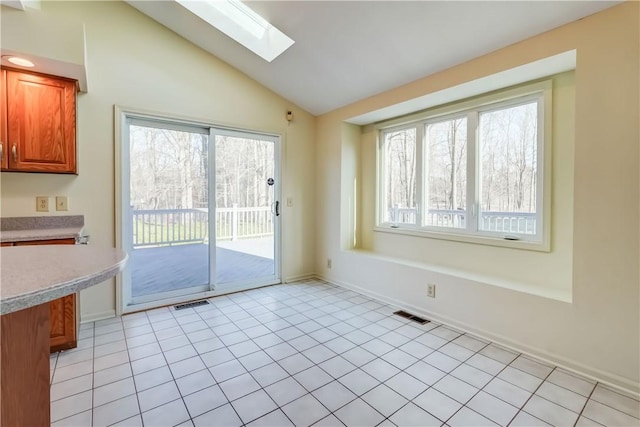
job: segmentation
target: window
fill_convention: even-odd
[[[549,164],[550,142],[548,137],[550,126],[550,82],[543,82],[478,98],[428,112],[400,125],[382,126],[380,132],[379,167],[379,206],[377,230],[420,234],[425,236],[517,247],[532,247],[543,250],[548,249],[548,191],[543,191],[545,180],[550,180],[550,171],[544,165]]]
[[[434,227],[465,228],[467,183],[467,117],[457,117],[441,121],[426,124],[426,140],[425,144],[427,148],[426,167],[426,212],[425,225]]]
[[[416,142],[417,132],[415,127],[387,132],[384,136],[385,140],[384,145],[385,153],[384,157],[385,183],[385,197],[386,203],[385,216],[385,222],[393,223],[416,224],[416,169],[417,163]]]

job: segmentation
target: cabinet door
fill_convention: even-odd
[[[7,123],[6,100],[6,70],[0,70],[0,170],[6,170],[8,167],[8,162]]]
[[[49,302],[50,322],[50,352],[54,352],[74,348],[77,346],[76,320],[76,294],[72,294]]]
[[[39,75],[6,70],[7,100],[7,136],[8,166],[10,170],[37,172],[76,173],[76,81],[49,77]]]
[[[77,331],[76,308],[76,294],[72,294],[49,302],[50,322],[50,351],[53,352],[74,348],[77,346]],[[36,245],[67,244],[75,244],[75,239],[71,238],[67,239],[60,239],[16,242],[15,246]]]

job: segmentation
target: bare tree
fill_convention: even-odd
[[[388,207],[390,209],[397,207],[404,208],[415,208],[416,186],[416,135],[415,128],[407,129],[386,133],[384,142],[387,155],[385,168],[386,174],[386,192]]]

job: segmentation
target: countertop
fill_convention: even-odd
[[[71,216],[50,216],[28,217],[8,217],[0,219],[0,242],[14,242],[44,240],[75,238],[81,236],[84,225],[84,217],[81,215],[73,215]]]
[[[82,227],[72,227],[68,228],[35,229],[25,230],[20,230],[0,231],[0,242],[22,242],[26,241],[49,240],[57,239],[76,238],[81,236]]]
[[[124,251],[118,249],[87,245],[44,245],[42,246],[25,246],[5,247],[0,250],[0,314],[6,314],[41,304],[71,294],[100,283],[114,276],[124,268],[128,257]]]

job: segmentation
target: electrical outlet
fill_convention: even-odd
[[[36,211],[41,212],[48,212],[49,210],[49,197],[45,196],[37,196],[36,199]]]
[[[287,197],[286,201],[287,207],[293,207],[293,198],[291,197]]]
[[[68,211],[68,200],[67,196],[56,196],[56,210],[59,211]]]
[[[435,298],[436,294],[436,285],[434,284],[428,284],[427,287],[427,296],[431,298]]]
[[[327,268],[330,269],[332,268],[332,260],[333,259],[329,258],[327,260]]]

